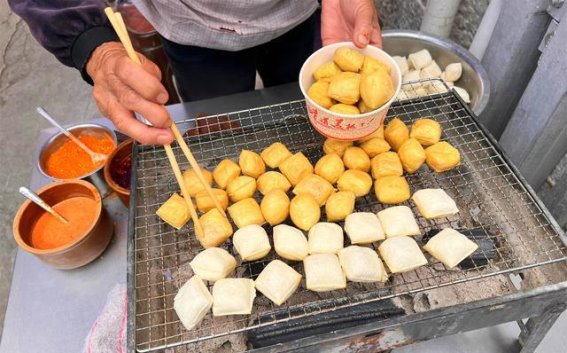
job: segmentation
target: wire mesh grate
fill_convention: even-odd
[[[188,263],[202,248],[195,238],[191,223],[178,231],[163,223],[155,214],[159,206],[179,189],[163,149],[155,146],[137,146],[136,165],[134,237],[134,266],[132,280],[135,292],[134,321],[136,350],[144,352],[198,342],[292,319],[308,317],[327,311],[519,270],[567,259],[567,249],[548,214],[540,206],[461,102],[451,93],[442,91],[438,94],[396,102],[390,109],[387,120],[396,115],[408,124],[420,117],[431,117],[442,125],[444,138],[457,148],[463,157],[461,165],[450,171],[438,174],[424,166],[414,174],[406,176],[413,192],[423,188],[443,188],[456,202],[460,211],[458,215],[432,220],[422,219],[412,201],[404,202],[414,211],[423,234],[433,230],[449,227],[457,229],[482,229],[495,245],[490,254],[481,248],[475,262],[465,270],[448,270],[442,264],[426,254],[429,265],[407,273],[392,275],[387,283],[349,283],[347,289],[321,293],[307,291],[303,285],[284,305],[277,307],[258,292],[251,316],[214,317],[209,313],[198,327],[190,331],[184,330],[173,309],[173,300],[178,290],[193,274]],[[186,139],[201,166],[212,170],[222,159],[230,158],[236,161],[241,150],[248,149],[259,152],[274,142],[283,142],[293,153],[301,151],[314,163],[323,155],[322,148],[323,137],[313,130],[307,119],[304,100],[189,120],[177,123],[182,131],[187,130]],[[267,257],[258,261],[240,263],[233,276],[255,278],[275,256],[273,250]],[[377,212],[384,208],[372,193],[356,201],[356,210]],[[182,169],[189,167],[177,145],[174,150]],[[303,274],[302,263],[288,262],[296,270]],[[222,246],[237,257],[229,240]],[[418,244],[423,245],[422,238],[417,236]],[[324,208],[321,219],[325,221]]]

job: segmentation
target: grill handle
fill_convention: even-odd
[[[259,348],[300,339],[311,336],[328,333],[332,331],[348,328],[360,325],[389,319],[406,314],[404,310],[394,305],[391,300],[381,300],[379,301],[349,307],[305,317],[285,321],[251,330],[247,332],[247,339],[253,348]],[[290,309],[293,317],[293,311],[304,312],[304,308],[298,309]],[[279,315],[283,317],[288,317],[289,313],[287,310]],[[265,320],[269,321],[274,319],[273,315],[266,316]],[[261,322],[263,317],[259,317],[254,324]]]

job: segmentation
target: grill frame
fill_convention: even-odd
[[[563,243],[563,251],[565,248],[565,239],[559,227],[555,222],[545,207],[539,200],[531,188],[527,184],[510,161],[502,152],[499,148],[496,142],[488,132],[481,126],[465,104],[460,99],[450,92],[438,95],[415,99],[408,103],[396,103],[388,114],[389,118],[398,109],[406,108],[411,105],[425,104],[439,100],[451,100],[450,104],[454,104],[458,106],[458,110],[466,114],[467,119],[472,119],[473,125],[479,130],[471,132],[472,134],[481,133],[483,138],[498,155],[502,161],[504,166],[508,168],[514,178],[516,185],[520,187],[533,205],[538,208],[541,212],[542,217],[548,221],[548,225],[556,234]],[[136,265],[134,260],[136,255],[135,241],[134,236],[136,225],[136,205],[138,202],[138,192],[133,192],[130,210],[129,229],[130,236],[128,244],[128,258],[129,262],[128,271],[128,279],[130,300],[129,303],[129,317],[132,318],[136,316],[136,304],[137,300],[135,288],[136,284]],[[489,273],[449,281],[441,284],[437,283],[433,285],[423,285],[418,288],[410,288],[406,291],[370,298],[369,301],[381,300],[404,294],[409,294],[443,286],[480,279],[505,273],[509,273],[549,263],[563,261],[565,257],[559,259],[555,258],[548,261],[539,261],[533,264],[517,267],[510,267],[500,271],[493,271]],[[128,322],[129,334],[129,347],[137,347],[136,342],[136,321],[131,318]],[[293,104],[303,104],[302,100],[286,103],[236,112],[228,114],[242,114],[248,112],[260,112],[267,109]],[[138,165],[140,156],[148,148],[135,145],[133,148],[133,165]],[[156,350],[188,343],[187,339],[186,341],[168,345],[161,345],[148,349],[139,349],[139,351],[149,351]],[[135,168],[132,176],[133,182],[133,190],[138,189],[138,170]],[[202,160],[197,149],[195,144],[190,141],[189,143],[198,160]],[[174,149],[179,161],[184,160],[181,155],[178,147]],[[169,183],[176,183],[170,171]],[[233,330],[229,332],[223,334],[229,334],[242,331],[244,330]],[[418,278],[420,283],[425,280],[429,280],[432,278]],[[307,316],[316,315],[316,312],[310,312]],[[357,304],[366,302],[364,301],[357,301]],[[184,167],[187,163],[179,163]],[[233,147],[240,148],[236,143]],[[180,127],[185,126],[181,122]],[[160,204],[158,202],[151,207]],[[413,192],[418,189],[412,188]],[[306,120],[304,125],[309,123]],[[207,142],[212,144],[212,140]],[[168,198],[168,194],[163,201]],[[225,114],[219,114],[220,117]],[[423,224],[420,225],[423,230]],[[313,147],[317,147],[315,143]],[[420,177],[419,173],[416,177]]]

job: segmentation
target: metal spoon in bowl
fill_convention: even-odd
[[[89,154],[94,164],[99,164],[107,159],[107,155],[95,152],[88,148],[87,146],[71,133],[57,122],[46,110],[41,107],[37,107],[36,110],[38,113],[56,127],[82,149]]]
[[[24,196],[48,212],[62,222],[68,225],[69,221],[62,216],[62,215],[57,212],[43,200],[35,193],[27,188],[25,187],[20,187],[19,192]]]

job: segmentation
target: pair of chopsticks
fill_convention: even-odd
[[[208,194],[221,214],[226,217],[226,214],[220,203],[214,194],[210,186],[206,181],[203,175],[200,167],[186,143],[173,120],[171,120],[171,129],[177,141],[189,163]],[[191,215],[197,235],[202,235],[203,231],[195,207],[186,187],[185,182],[173,151],[170,144],[166,144],[164,147],[168,158],[178,183]],[[138,56],[134,50],[123,19],[119,12],[113,12],[112,8],[106,7],[105,12],[114,29],[127,52],[130,59],[140,65],[141,63]]]

